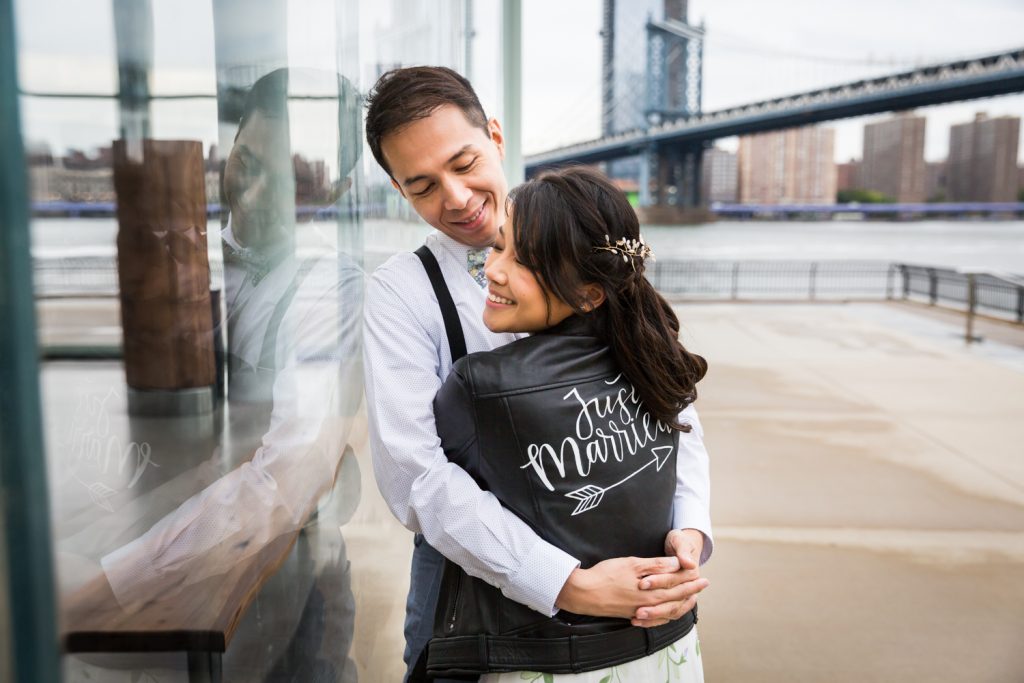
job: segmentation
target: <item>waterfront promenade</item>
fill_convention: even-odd
[[[711,365],[698,402],[711,455],[716,551],[703,573],[713,582],[701,600],[700,632],[708,682],[866,682],[899,681],[1020,683],[1024,673],[1024,457],[1024,326],[980,320],[976,329],[987,341],[965,347],[962,314],[905,303],[821,304],[679,303],[685,344],[706,357]],[[350,656],[360,683],[401,680],[402,626],[412,537],[390,514],[376,489],[367,445],[365,419],[357,418],[351,441],[356,458],[347,462],[345,502],[355,511],[342,528],[354,602],[352,632],[327,635],[336,643],[352,642]],[[107,302],[41,302],[42,339],[56,345],[82,340],[71,309],[88,319],[95,343],[117,342],[117,310]],[[129,682],[131,670],[92,670],[76,657],[68,670],[70,680],[84,680],[86,670],[107,680]],[[162,681],[185,680],[150,657],[135,664]],[[244,652],[228,649],[224,680],[243,680],[233,664]],[[64,362],[82,372],[98,372],[103,362]]]
[[[879,304],[840,306],[683,306],[684,340],[708,358],[711,368],[699,401],[712,461],[716,554],[705,570],[713,585],[702,601],[701,633],[708,681],[1006,681],[1024,681],[1024,581],[1024,419],[1024,331],[1006,326],[1004,340],[965,348],[955,325],[905,306]]]
[[[712,459],[716,552],[704,572],[713,583],[701,602],[700,632],[708,682],[793,682],[956,681],[1018,683],[1024,676],[1024,503],[1024,419],[1024,329],[1007,327],[1006,345],[963,347],[955,315],[949,321],[897,304],[825,305],[692,304],[679,307],[686,342],[708,358],[711,368],[698,402]],[[401,629],[412,539],[392,518],[376,493],[364,443],[358,450],[363,475],[362,502],[352,521],[343,528],[353,567],[353,589],[357,602],[353,656],[363,681],[393,681],[400,675]]]

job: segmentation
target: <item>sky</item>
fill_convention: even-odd
[[[906,69],[912,66],[1024,46],[1024,0],[985,0],[939,4],[917,0],[785,0],[690,0],[690,20],[705,23],[704,111]],[[523,0],[523,152],[531,153],[600,136],[601,0]],[[16,0],[21,85],[24,89],[112,92],[117,89],[111,0]],[[393,35],[383,28],[394,11],[413,16],[424,27],[447,25],[463,0],[291,0],[288,4],[288,59],[305,66],[333,66],[338,46],[357,42],[363,68],[385,42],[428,45],[431,60],[462,53],[458,35]],[[211,0],[152,0],[156,29],[154,92],[212,92],[214,55]],[[27,141],[47,141],[58,154],[71,145],[88,148],[109,140],[116,129],[117,111],[113,101],[50,101],[28,98],[22,109]],[[500,115],[500,0],[474,0],[475,30],[471,76],[487,109]],[[939,160],[947,155],[949,124],[972,120],[976,111],[1024,117],[1024,94],[927,108],[926,159]],[[162,102],[154,106],[154,130],[157,135],[217,140],[215,103],[207,101]],[[861,157],[863,123],[884,115],[825,124],[836,130],[836,160]],[[295,131],[297,150],[313,157],[322,141],[311,129]],[[339,33],[355,23],[342,13],[358,14],[358,42]],[[736,140],[719,141],[724,148],[735,148]],[[630,0],[618,0],[624,9]]]
[[[975,0],[971,2],[939,3],[916,0],[787,0],[778,3],[759,0],[690,0],[689,21],[704,22],[706,31],[703,104],[705,111],[904,70],[914,66],[1024,47],[1024,0]],[[524,0],[524,151],[529,153],[600,136],[601,0]],[[1024,95],[1014,95],[920,109],[927,117],[925,157],[932,162],[947,157],[949,125],[972,120],[976,111],[985,111],[990,115],[1024,116]],[[863,124],[885,118],[886,114],[824,124],[836,130],[836,161],[862,157]],[[735,149],[735,139],[720,141],[720,146]],[[629,4],[628,0],[618,0],[619,8]],[[1024,163],[1024,146],[1020,148],[1020,159]]]

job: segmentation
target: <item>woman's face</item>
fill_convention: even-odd
[[[510,211],[503,226],[499,228],[497,237],[485,266],[485,273],[489,281],[488,295],[483,318],[485,324],[492,332],[535,332],[558,324],[574,313],[570,306],[552,294],[545,296],[545,289],[530,270],[517,261],[512,220],[513,212]]]

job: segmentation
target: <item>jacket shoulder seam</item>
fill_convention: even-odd
[[[552,383],[548,383],[516,389],[502,390],[479,393],[474,393],[474,397],[480,399],[496,398],[519,395],[560,388],[584,382],[588,382],[600,379],[615,377],[622,374],[621,372],[608,371],[595,375],[570,379],[560,382]]]

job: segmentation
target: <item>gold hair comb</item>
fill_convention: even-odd
[[[593,247],[593,251],[605,251],[620,254],[625,262],[629,262],[634,271],[636,270],[635,262],[632,258],[638,258],[643,261],[649,258],[653,261],[655,260],[654,253],[644,240],[641,234],[637,240],[631,240],[626,238],[622,238],[618,240],[613,244],[610,239],[609,235],[605,234],[606,245]]]

